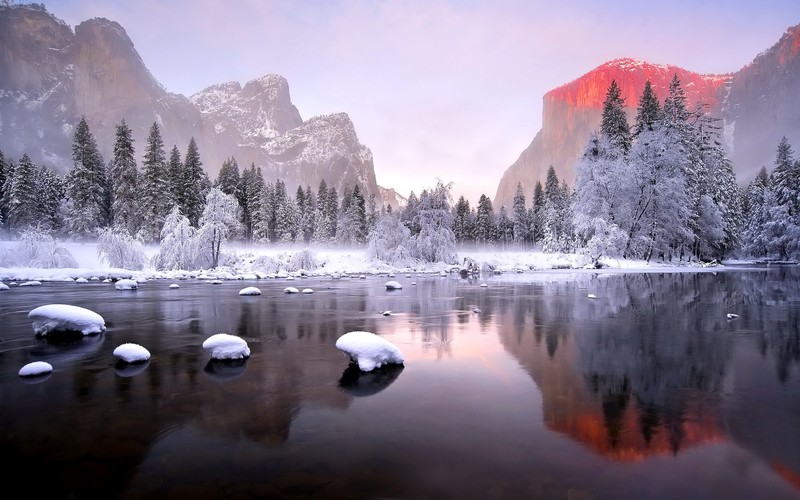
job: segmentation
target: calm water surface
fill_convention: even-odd
[[[51,498],[641,498],[800,498],[800,273],[796,267],[693,273],[552,272],[489,276],[473,281],[452,277],[397,275],[405,288],[388,293],[382,285],[388,278],[231,281],[216,285],[201,281],[181,281],[181,289],[167,289],[169,282],[150,281],[134,292],[115,291],[111,284],[50,283],[0,292],[0,450],[5,488]],[[109,327],[103,335],[57,345],[34,337],[27,312],[48,302],[85,306],[103,315]],[[405,366],[363,374],[348,367],[348,359],[333,346],[339,336],[350,330],[374,331],[397,345],[406,354]],[[247,339],[253,354],[245,363],[211,363],[200,345],[209,336],[224,331]],[[126,341],[141,344],[153,354],[146,367],[117,367],[112,350]],[[19,378],[18,369],[33,360],[46,360],[56,368],[50,376],[32,381]],[[287,285],[314,288],[314,295],[284,295]],[[240,297],[239,289],[258,285],[263,296]]]

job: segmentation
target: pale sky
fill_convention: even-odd
[[[800,0],[672,0],[668,1],[524,0],[316,0],[135,0],[45,0],[48,10],[72,26],[92,17],[104,17],[122,24],[148,68],[167,90],[188,96],[211,85],[234,80],[243,83],[266,74],[279,74],[288,79],[292,100],[304,118],[343,111],[352,118],[360,141],[372,150],[378,183],[405,196],[436,184],[436,178],[453,183],[454,198],[462,194],[474,205],[482,192],[493,198],[500,178],[541,128],[542,97],[546,91],[573,80],[610,59],[632,57],[662,64],[674,64],[699,73],[724,73],[738,70],[776,42],[788,27],[800,23]]]

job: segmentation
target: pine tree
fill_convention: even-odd
[[[180,184],[183,204],[181,208],[193,227],[196,227],[204,208],[206,195],[210,188],[207,177],[202,168],[202,164],[195,139],[192,137],[189,142],[184,160],[182,175],[180,177]]]
[[[72,154],[73,166],[66,178],[66,192],[68,200],[68,230],[74,236],[85,237],[95,233],[99,228],[107,226],[109,222],[108,205],[108,177],[106,168],[95,139],[90,130],[86,121],[83,117],[77,125],[73,137]]]
[[[645,86],[637,107],[637,112],[634,129],[634,137],[639,136],[644,130],[652,132],[662,118],[662,111],[658,100],[653,91],[649,78],[645,84]]]
[[[493,242],[496,233],[494,212],[491,199],[483,193],[479,199],[477,210],[474,234],[476,242],[485,244]]]
[[[330,217],[327,212],[328,206],[328,189],[324,179],[320,181],[317,193],[317,200],[314,221],[314,231],[313,240],[316,242],[325,242],[329,241],[331,237],[330,226]]]
[[[530,221],[528,217],[528,212],[526,206],[526,201],[523,189],[522,184],[518,183],[517,189],[513,201],[513,234],[514,242],[519,246],[529,240],[530,226]]]
[[[306,207],[301,220],[301,230],[304,242],[308,243],[314,239],[315,222],[317,202],[311,189],[307,184],[305,194]]]
[[[0,214],[2,214],[2,221],[6,229],[13,229],[10,220],[11,193],[15,175],[16,167],[12,160],[5,161],[4,180],[2,186],[2,196],[0,199]]]
[[[533,244],[541,243],[544,237],[543,225],[545,202],[543,184],[538,180],[535,185],[530,216],[531,224],[530,230],[532,237]]]
[[[800,191],[800,176],[795,168],[794,155],[792,148],[785,135],[781,140],[778,146],[774,163],[775,167],[772,174],[772,186],[776,193],[778,202],[785,205],[789,208],[791,215],[796,215],[798,211],[798,206]]]
[[[401,220],[406,227],[409,228],[411,235],[414,236],[419,233],[420,228],[414,224],[416,224],[419,201],[415,193],[412,191],[408,197],[406,205],[402,211]]]
[[[243,217],[245,228],[245,239],[252,242],[259,242],[266,241],[268,233],[268,229],[265,223],[263,206],[264,198],[264,189],[265,185],[261,169],[256,167],[253,162],[249,169],[245,169],[242,178],[242,186],[245,202],[242,208],[246,213]]]
[[[240,174],[238,165],[234,157],[230,157],[222,163],[223,164],[219,172],[218,177],[214,185],[224,193],[238,198],[239,194]]]
[[[155,121],[150,129],[143,159],[143,170],[141,182],[141,192],[140,207],[142,224],[140,232],[142,239],[146,242],[154,242],[158,240],[165,219],[172,207],[170,198],[168,169],[160,129]]]
[[[174,145],[170,152],[169,159],[167,164],[168,174],[169,189],[171,205],[178,205],[184,212],[185,203],[183,191],[182,174],[184,167],[177,145]]]
[[[430,191],[424,190],[420,197],[416,223],[420,228],[419,233],[413,237],[413,256],[426,262],[443,262],[447,264],[454,264],[458,262],[457,254],[455,248],[455,237],[452,230],[453,223],[450,208],[450,194],[451,184],[445,185],[439,180],[436,187]]]
[[[139,226],[139,219],[137,198],[138,182],[138,172],[131,130],[123,119],[120,124],[116,126],[116,131],[113,155],[109,166],[111,182],[113,190],[112,203],[112,220],[115,225],[126,228],[130,234],[135,234]]]
[[[59,231],[63,225],[63,218],[60,210],[61,206],[61,202],[65,195],[65,192],[62,180],[51,170],[46,168],[38,168],[36,174],[36,210],[39,226],[44,229],[51,232]]]
[[[20,231],[38,224],[37,202],[36,197],[37,168],[28,155],[24,154],[17,165],[13,169],[13,174],[8,191],[7,208],[8,214],[7,227],[12,230]]]
[[[7,214],[2,200],[5,198],[5,190],[7,174],[7,169],[4,155],[1,149],[0,151],[0,225],[4,225],[7,218]]]
[[[454,208],[455,213],[453,219],[453,231],[457,242],[465,242],[473,239],[473,234],[472,229],[470,226],[470,215],[471,209],[468,201],[461,195]]]
[[[622,152],[622,155],[626,155],[629,151],[631,146],[631,138],[630,129],[624,109],[624,100],[621,96],[621,91],[615,80],[612,80],[604,101],[601,126],[601,132],[607,136],[611,144]]]
[[[686,103],[686,97],[677,74],[674,74],[668,89],[668,95],[665,99],[663,110],[663,115],[664,121],[667,126],[681,128],[685,126],[689,116]]]
[[[327,206],[326,213],[328,214],[329,220],[328,225],[330,229],[330,236],[331,240],[336,240],[338,233],[338,223],[339,201],[337,192],[334,186],[330,186],[328,190],[327,201]]]

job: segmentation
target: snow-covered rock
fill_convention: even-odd
[[[115,290],[137,290],[139,284],[136,280],[130,279],[120,279],[115,282]]]
[[[29,312],[28,318],[32,320],[33,330],[37,336],[46,336],[50,333],[57,332],[79,332],[86,336],[100,333],[106,330],[104,318],[92,310],[72,305],[60,304],[50,304],[38,307]]]
[[[233,360],[246,358],[250,356],[250,350],[245,340],[239,337],[225,333],[220,333],[211,336],[203,342],[202,347],[210,354],[213,359],[222,360]]]
[[[480,287],[484,288],[488,287],[488,284],[486,283],[482,283],[481,282]]]
[[[730,320],[731,319],[735,319],[739,317],[739,315],[734,313],[729,313],[725,316]]]
[[[9,286],[3,283],[0,283],[0,291],[7,290],[11,289],[10,288]]]
[[[53,366],[47,362],[41,361],[34,361],[23,366],[19,371],[19,377],[32,377],[47,374],[53,372]]]
[[[239,295],[244,296],[252,296],[261,295],[261,291],[258,287],[250,286],[252,287],[247,287],[242,289],[239,291]]]
[[[314,290],[310,288],[306,288],[302,290],[303,295],[304,294],[311,294],[315,291]]]
[[[88,283],[88,281],[87,279],[83,277],[78,277],[80,278],[75,279],[75,283]]]
[[[293,287],[287,287],[285,288],[284,289],[284,293],[289,294],[294,294],[299,293],[299,290],[297,288]]]
[[[359,331],[352,331],[341,336],[336,342],[336,347],[344,352],[348,355],[352,362],[357,363],[360,370],[365,371],[370,371],[385,364],[404,364],[404,357],[401,351],[393,344],[387,340],[371,332]]]
[[[150,352],[142,346],[134,343],[125,343],[114,349],[113,353],[114,357],[121,361],[128,363],[141,363],[150,359]]]
[[[386,282],[385,286],[387,290],[397,290],[402,289],[402,284],[397,281],[393,280]]]
[[[38,280],[30,280],[32,281],[27,281],[19,284],[20,287],[27,286],[41,286],[41,282]]]
[[[171,283],[168,288],[171,289],[177,289],[181,286],[175,283]]]
[[[589,294],[586,296],[590,299],[595,299],[598,297],[594,294]]]

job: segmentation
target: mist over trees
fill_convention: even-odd
[[[102,256],[112,266],[143,267],[143,244],[157,244],[160,250],[153,264],[160,269],[187,269],[220,266],[221,248],[226,241],[266,244],[328,245],[366,248],[369,258],[404,266],[417,261],[458,263],[457,248],[467,246],[479,249],[585,253],[595,264],[605,257],[677,262],[714,261],[734,256],[773,260],[800,259],[800,162],[785,137],[777,146],[774,165],[764,167],[745,189],[740,188],[720,140],[720,125],[699,106],[689,110],[681,82],[674,76],[664,102],[658,100],[648,80],[636,104],[635,122],[630,125],[618,85],[613,81],[606,94],[600,127],[591,135],[577,164],[575,186],[568,186],[550,166],[545,181],[529,187],[518,184],[511,207],[496,207],[485,193],[473,204],[462,195],[454,203],[451,185],[440,182],[418,194],[410,193],[404,207],[382,206],[358,184],[345,186],[340,194],[323,179],[318,186],[299,186],[291,193],[281,179],[265,179],[259,166],[252,164],[242,170],[233,156],[224,161],[215,180],[208,179],[194,137],[183,152],[174,144],[167,154],[158,123],[153,123],[141,153],[137,153],[131,130],[123,120],[117,124],[112,156],[106,164],[85,118],[77,122],[73,136],[72,167],[64,177],[24,156],[17,161],[0,154],[0,222],[5,235],[43,242],[43,236],[99,240]]]

